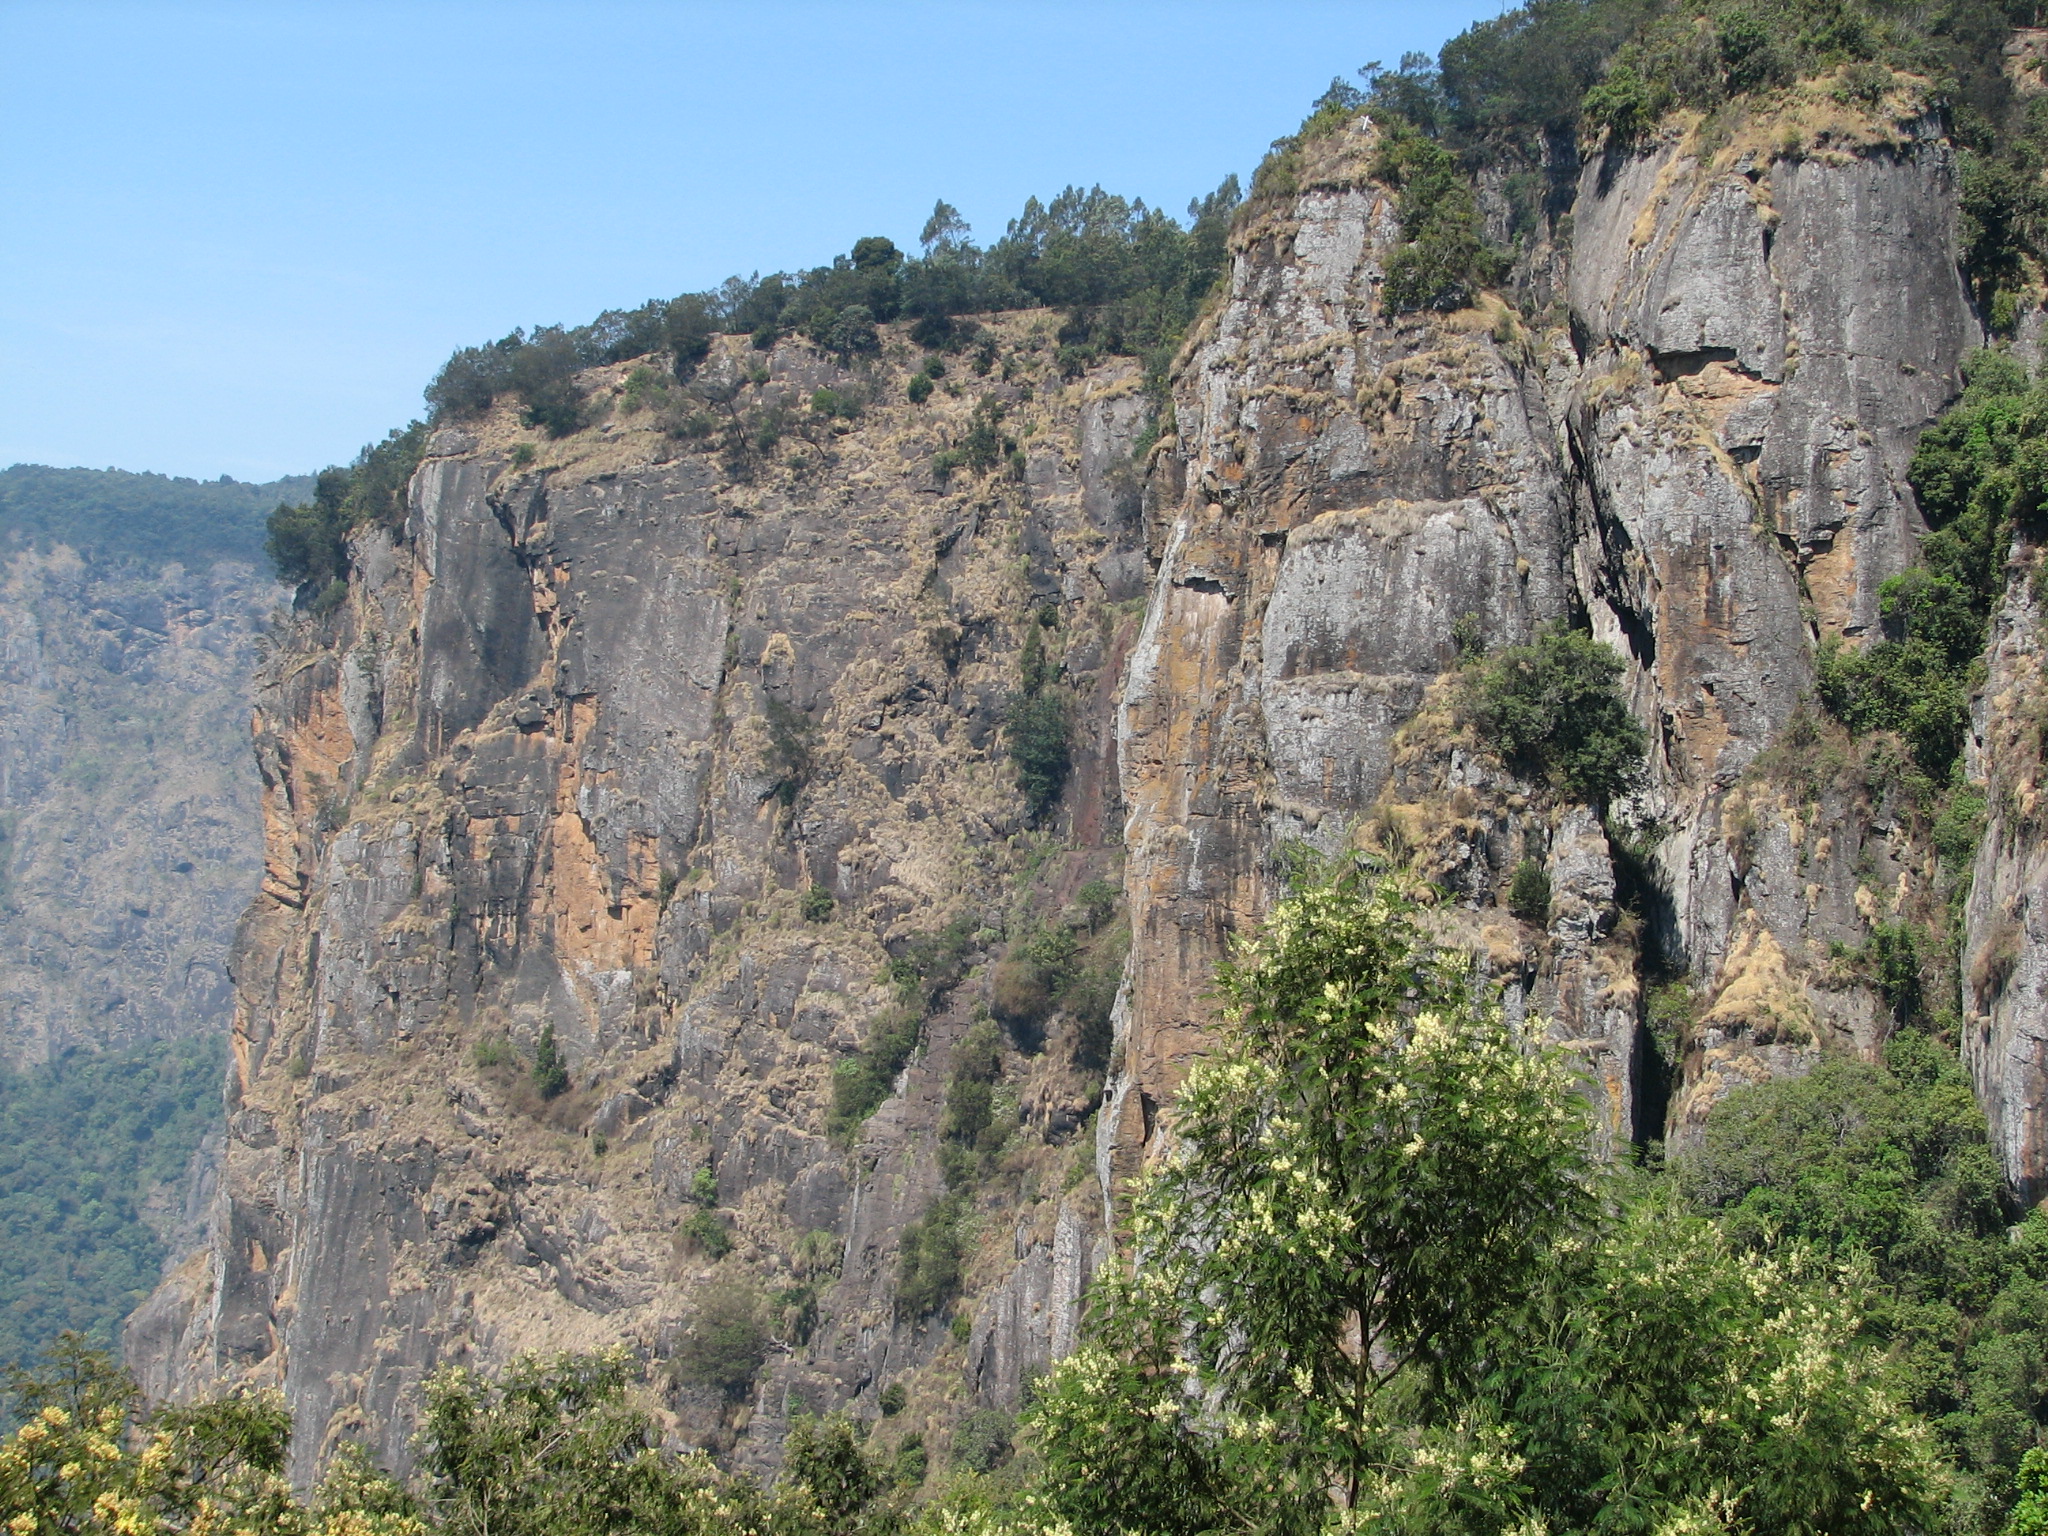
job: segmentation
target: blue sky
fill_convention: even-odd
[[[419,390],[451,349],[536,323],[579,323],[605,308],[714,285],[730,273],[816,265],[873,232],[910,247],[936,197],[946,197],[988,240],[1029,196],[1089,182],[1178,211],[1232,170],[1245,177],[1271,139],[1292,129],[1332,75],[1440,43],[1500,2],[979,3],[705,4],[434,0],[247,4],[0,1],[0,459],[260,479],[334,463],[420,410]]]

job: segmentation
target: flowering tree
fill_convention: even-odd
[[[1325,1531],[1474,1532],[1749,1530],[1890,1531],[1924,1527],[1937,1507],[1942,1478],[1923,1431],[1887,1392],[1880,1362],[1857,1351],[1853,1307],[1796,1263],[1734,1257],[1711,1224],[1634,1196],[1618,1180],[1597,1199],[1585,1108],[1561,1054],[1503,1014],[1466,959],[1430,944],[1395,881],[1351,868],[1314,878],[1283,901],[1220,979],[1229,1010],[1224,1045],[1191,1073],[1175,1108],[1176,1151],[1132,1192],[1133,1267],[1100,1282],[1088,1343],[1056,1370],[1034,1413],[1046,1509],[1077,1532]]]

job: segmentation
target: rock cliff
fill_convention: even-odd
[[[1114,866],[1116,776],[1108,704],[1145,580],[1129,454],[1145,412],[1128,364],[1063,383],[1044,315],[998,322],[1004,372],[909,404],[904,343],[855,378],[801,341],[759,354],[729,339],[698,378],[738,419],[808,423],[725,456],[683,450],[624,399],[625,367],[585,376],[610,419],[538,454],[508,412],[473,433],[443,431],[414,479],[405,536],[361,535],[347,606],[301,625],[260,675],[256,734],[268,836],[263,888],[240,934],[229,1143],[213,1244],[130,1324],[130,1350],[157,1393],[244,1374],[281,1383],[304,1426],[294,1454],[304,1475],[333,1433],[360,1433],[402,1463],[416,1384],[437,1363],[617,1342],[672,1357],[713,1293],[731,1293],[784,1318],[750,1392],[679,1373],[668,1404],[686,1434],[749,1456],[771,1455],[789,1411],[864,1402],[903,1379],[919,1424],[964,1369],[987,1397],[1008,1402],[1065,1338],[1099,1241],[1077,1129],[1091,1093],[1061,1032],[1009,1051],[997,1102],[1022,1123],[969,1220],[968,1283],[996,1297],[979,1315],[897,1306],[903,1237],[945,1194],[934,1146],[956,1044],[982,1007],[983,982],[946,986]],[[1060,827],[1031,829],[998,730],[1030,630],[1059,658],[1080,728]],[[948,943],[950,975],[926,987],[922,1041],[881,1109],[842,1147],[825,1134],[834,1076],[902,991],[887,974]],[[1010,451],[999,473],[935,478],[932,461],[984,397],[1003,404]],[[543,1100],[525,1069],[545,1030],[565,1055],[572,1091]],[[872,396],[856,428],[808,408],[818,389]],[[685,1230],[707,1208],[730,1238]]]
[[[1579,171],[1567,249],[1538,252],[1561,298],[1549,315],[1526,316],[1496,302],[1441,319],[1385,315],[1375,297],[1396,228],[1390,196],[1370,182],[1370,126],[1322,142],[1298,196],[1259,205],[1242,229],[1228,299],[1186,354],[1175,392],[1178,452],[1157,461],[1150,524],[1160,572],[1119,713],[1134,941],[1124,1063],[1102,1122],[1105,1172],[1135,1166],[1209,1018],[1201,993],[1231,934],[1272,896],[1271,851],[1287,838],[1408,855],[1454,899],[1446,926],[1580,1051],[1612,1137],[1663,1134],[1665,1068],[1679,1069],[1670,1129],[1681,1137],[1728,1086],[1796,1067],[1824,1044],[1870,1051],[1884,1030],[1879,999],[1833,963],[1830,945],[1862,937],[1874,906],[1910,911],[1925,851],[1868,803],[1811,804],[1771,775],[1765,753],[1811,702],[1818,643],[1873,630],[1877,585],[1910,562],[1922,530],[1904,475],[1918,433],[1958,391],[1961,356],[1982,340],[1955,267],[1952,153],[1929,132],[1834,124],[1770,149],[1760,127],[1711,147],[1682,125],[1647,153],[1594,160]],[[1625,814],[1649,835],[1618,849],[1593,815],[1508,776],[1451,719],[1443,680],[1463,643],[1509,644],[1562,617],[1582,621],[1629,659],[1632,704],[1652,735],[1649,787]],[[1685,978],[1698,1001],[1665,1063],[1643,1029],[1645,985]],[[1545,932],[1505,911],[1508,875],[1523,857],[1543,861],[1558,896]],[[1649,900],[1617,909],[1617,865],[1645,859]]]
[[[1258,195],[1239,223],[1228,287],[1182,352],[1156,442],[1134,368],[1061,379],[1047,315],[990,321],[1000,374],[955,369],[926,406],[903,398],[914,351],[886,331],[882,359],[851,372],[803,343],[718,342],[702,378],[733,421],[807,420],[719,457],[659,433],[622,366],[585,375],[602,422],[560,443],[530,444],[509,413],[433,439],[402,535],[360,534],[347,605],[290,633],[259,680],[267,865],[238,944],[230,1139],[210,1247],[136,1317],[130,1353],[159,1394],[244,1378],[281,1384],[298,1416],[300,1475],[343,1433],[403,1461],[416,1384],[437,1363],[621,1342],[671,1366],[664,1398],[678,1434],[767,1464],[790,1412],[910,1397],[892,1432],[941,1433],[962,1400],[1014,1406],[1029,1374],[1066,1347],[1123,1178],[1159,1143],[1179,1078],[1214,1023],[1208,982],[1231,937],[1273,899],[1285,846],[1370,846],[1439,891],[1443,927],[1579,1053],[1609,1142],[1687,1135],[1729,1087],[1882,1042],[1890,1011],[1843,952],[1940,898],[1926,839],[1877,777],[1815,769],[1814,677],[1821,642],[1873,631],[1879,583],[1911,562],[1924,529],[1904,475],[1917,433],[1958,393],[1961,356],[1983,339],[1955,265],[1953,154],[1931,125],[1862,117],[1816,99],[1732,132],[1682,121],[1648,149],[1555,168],[1572,210],[1526,258],[1516,292],[1448,316],[1389,315],[1378,292],[1398,227],[1362,120],[1303,146],[1294,186]],[[2004,786],[1971,899],[1979,1072],[2014,1177],[2040,1179],[2040,856],[2028,833],[2039,744],[2000,735],[2036,682],[2032,586],[2017,576],[1995,653],[1975,771]],[[1455,707],[1460,652],[1515,643],[1564,618],[1616,646],[1652,747],[1646,788],[1607,820],[1505,770]],[[1121,871],[1131,941],[1099,1116],[1077,1019],[1010,1035],[992,1096],[1010,1139],[957,1214],[941,1168],[956,1055],[1024,935],[1066,921],[1082,883]],[[1052,826],[1030,826],[1000,730],[1028,641],[1059,656],[1079,723],[1072,784]],[[835,1142],[831,1083],[922,974],[920,1039],[873,1118]],[[693,1338],[736,1287],[783,1318],[750,1387],[707,1385]],[[1002,404],[1008,468],[935,479],[931,454],[964,437],[978,398]],[[939,1231],[962,1248],[961,1301],[905,1307],[907,1283]],[[1554,891],[1543,927],[1510,913],[1510,872],[1533,858]],[[543,1100],[525,1068],[545,1033],[565,1052],[572,1089]],[[817,389],[869,399],[855,422],[804,412]]]

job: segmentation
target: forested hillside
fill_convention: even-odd
[[[173,560],[197,566],[224,559],[254,563],[261,555],[264,519],[281,502],[304,496],[312,484],[309,477],[289,478],[266,484],[248,484],[226,478],[208,482],[148,473],[17,464],[0,471],[0,547],[65,545],[96,557],[131,559],[155,565]]]
[[[218,1030],[182,1040],[150,1041],[99,1052],[75,1049],[56,1061],[0,1073],[0,1369],[30,1365],[66,1330],[77,1331],[103,1350],[115,1346],[124,1317],[154,1288],[171,1241],[187,1247],[196,1240],[195,1219],[203,1219],[203,1189],[186,1187],[200,1142],[218,1129],[225,1033]]]

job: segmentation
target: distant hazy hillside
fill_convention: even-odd
[[[311,481],[205,483],[153,474],[18,465],[0,472],[0,1145],[0,1366],[31,1358],[59,1327],[77,1327],[110,1342],[137,1296],[154,1284],[159,1263],[194,1240],[185,1207],[204,1182],[193,1153],[220,1115],[220,1076],[230,997],[226,961],[235,921],[255,890],[262,856],[257,779],[248,740],[248,685],[258,637],[281,596],[262,551],[264,516],[282,499],[304,499]]]
[[[228,558],[256,563],[262,560],[265,516],[282,500],[301,501],[311,492],[312,477],[293,477],[260,485],[231,480],[203,481],[148,473],[17,464],[0,471],[0,544],[62,544],[107,557],[190,563]]]

